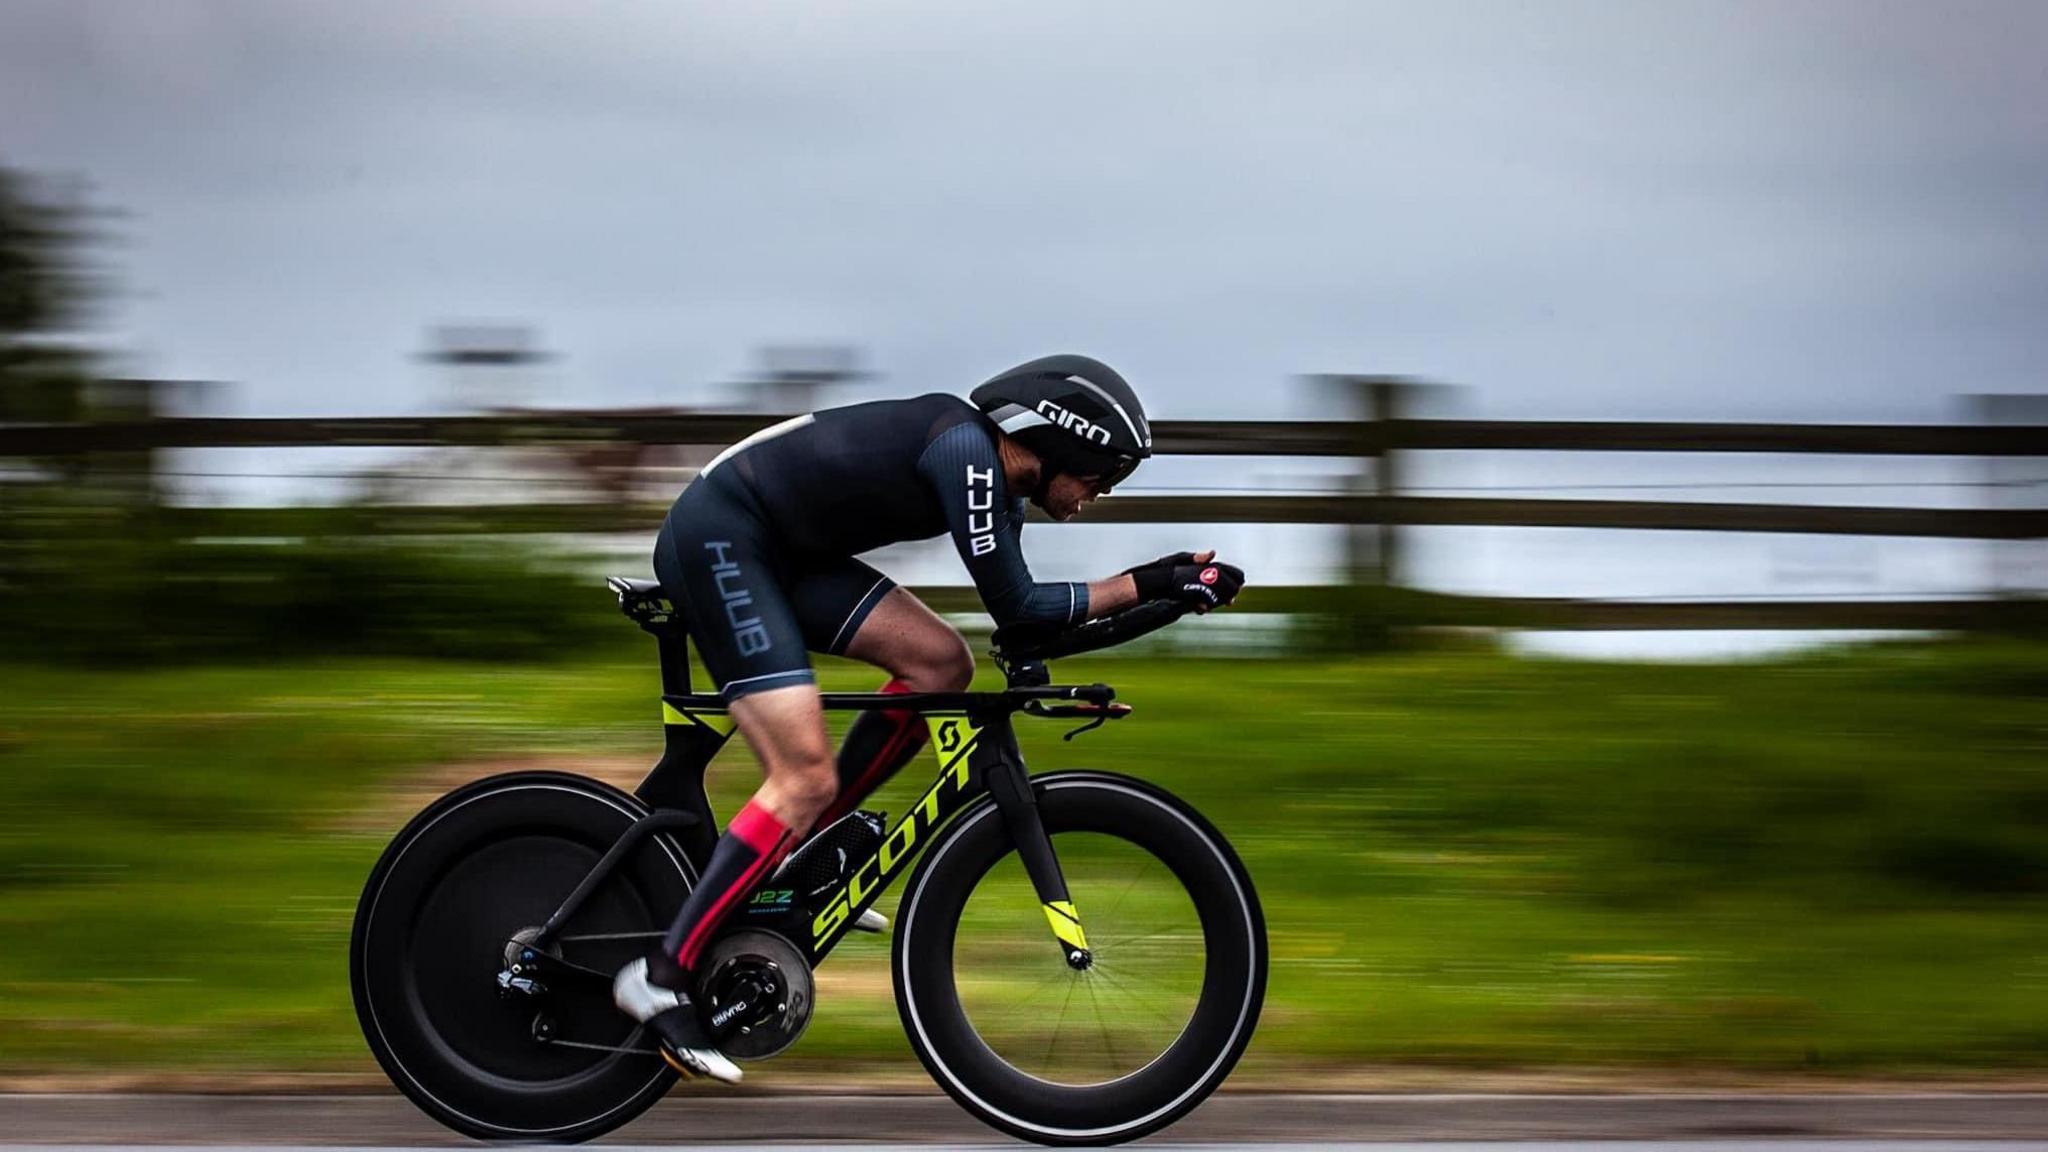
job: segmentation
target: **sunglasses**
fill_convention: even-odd
[[[1136,457],[1120,456],[1107,468],[1090,476],[1080,477],[1089,481],[1098,492],[1106,492],[1130,477],[1134,473],[1140,462]]]

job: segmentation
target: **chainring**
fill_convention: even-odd
[[[698,964],[697,1000],[711,1038],[720,1051],[734,1060],[756,1061],[775,1056],[795,1043],[808,1027],[814,1005],[812,971],[801,953],[782,936],[757,929],[743,929],[721,937],[711,945],[708,955]]]

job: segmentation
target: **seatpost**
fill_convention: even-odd
[[[662,688],[664,695],[684,695],[691,693],[691,680],[687,649],[687,631],[679,620],[673,620],[658,630],[652,630],[657,642]]]

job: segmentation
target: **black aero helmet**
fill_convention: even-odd
[[[1128,383],[1109,366],[1083,355],[1056,355],[1034,360],[1003,372],[974,389],[970,400],[1003,431],[1037,454],[1045,465],[1040,484],[1048,483],[1055,472],[1097,478],[1105,489],[1121,481],[1152,454],[1152,435],[1142,406]]]

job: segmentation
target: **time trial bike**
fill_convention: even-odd
[[[1269,955],[1261,907],[1244,864],[1211,822],[1165,790],[1132,777],[1093,770],[1027,775],[1012,725],[1017,715],[1085,721],[1071,736],[1130,714],[1108,684],[1053,685],[1046,661],[1123,642],[1173,622],[1185,609],[1155,602],[1065,630],[996,636],[995,655],[1009,686],[998,692],[823,694],[827,710],[916,709],[928,719],[938,776],[896,823],[859,810],[816,832],[732,914],[698,966],[694,1000],[716,1045],[735,1060],[761,1060],[784,1051],[804,1034],[815,1005],[813,971],[850,932],[887,924],[870,906],[908,868],[890,959],[898,1013],[915,1053],[940,1087],[969,1112],[1005,1133],[1051,1145],[1107,1144],[1138,1138],[1186,1116],[1228,1076],[1252,1036],[1262,1007]],[[370,873],[354,921],[350,958],[353,1001],[370,1050],[397,1087],[435,1120],[478,1139],[569,1142],[593,1138],[637,1117],[677,1079],[650,1035],[611,1004],[616,969],[652,948],[710,856],[719,829],[704,793],[704,769],[734,730],[719,695],[691,691],[683,619],[655,582],[613,578],[622,611],[656,638],[661,670],[664,753],[632,794],[577,774],[528,770],[480,779],[439,798],[399,832]]]

